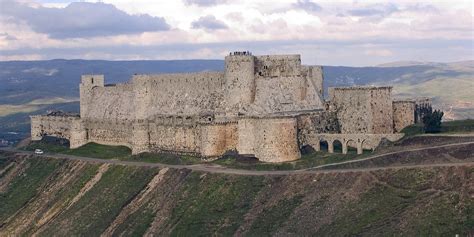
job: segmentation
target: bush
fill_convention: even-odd
[[[441,121],[444,114],[442,111],[438,110],[432,111],[432,109],[428,109],[430,110],[423,116],[423,120],[424,128],[425,133],[437,133],[441,131]]]

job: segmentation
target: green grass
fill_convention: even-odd
[[[462,231],[474,228],[473,217],[474,201],[470,200],[467,205],[466,210],[463,211],[457,210],[456,206],[460,205],[460,196],[456,193],[448,193],[450,194],[434,197],[427,205],[425,209],[418,218],[413,219],[408,229],[413,235],[422,236],[455,236],[456,234],[460,234],[460,236],[468,236]],[[461,216],[459,212],[462,212]]]
[[[9,216],[11,216],[25,205],[28,201],[36,196],[41,186],[48,182],[49,175],[52,175],[57,168],[63,165],[64,161],[58,160],[50,160],[46,161],[37,159],[26,159],[26,170],[22,174],[17,176],[12,180],[7,189],[6,192],[0,193],[0,224],[4,222]]]
[[[26,146],[19,149],[29,151],[33,151],[36,149],[40,149],[44,151],[46,153],[64,153],[70,150],[67,146],[49,142],[43,141],[32,141],[31,143]]]
[[[221,165],[228,167],[239,169],[258,170],[266,171],[271,170],[293,170],[304,169],[318,166],[328,164],[358,159],[364,158],[368,155],[373,154],[369,151],[364,151],[364,154],[358,156],[355,149],[349,149],[347,154],[337,153],[337,150],[332,154],[325,151],[313,152],[309,154],[305,154],[301,156],[301,159],[289,162],[277,163],[267,163],[263,162],[247,163],[237,161],[235,158],[224,158],[213,161],[213,163]]]
[[[470,119],[466,120],[450,121],[442,122],[441,129],[441,133],[463,133],[474,132],[474,120]],[[421,134],[424,134],[423,128],[423,124],[414,124],[403,129],[403,130],[400,132],[405,134],[405,137],[409,137]]]
[[[165,153],[143,153],[136,155],[132,155],[129,148],[122,146],[113,146],[101,145],[94,143],[89,143],[81,147],[74,149],[70,149],[65,146],[42,141],[32,142],[22,149],[32,151],[38,148],[46,152],[66,154],[87,157],[106,159],[117,159],[127,161],[135,161],[153,163],[160,163],[174,165],[189,165],[203,163],[207,163],[199,157],[188,155],[180,155]],[[251,163],[241,162],[232,157],[221,158],[211,162],[212,163],[232,168],[254,170],[290,170],[310,168],[321,165],[363,158],[370,154],[370,151],[364,151],[363,155],[356,155],[356,149],[352,148],[348,148],[348,154],[345,155],[341,153],[342,147],[335,146],[335,153],[331,154],[326,151],[314,152],[302,155],[301,159],[292,162],[274,163],[257,162]]]
[[[132,200],[146,185],[156,173],[158,169],[149,169],[133,167],[119,166],[112,166],[102,177],[100,181],[76,203],[72,207],[62,214],[61,218],[56,218],[49,226],[42,234],[48,236],[53,234],[60,235],[71,235],[76,236],[80,235],[85,236],[95,236],[99,233],[103,232],[120,212],[124,206]]]
[[[63,153],[67,154],[79,156],[91,157],[105,159],[118,159],[127,157],[131,155],[131,151],[130,148],[123,146],[114,146],[102,145],[94,143],[89,143],[85,145],[75,149],[71,149]]]
[[[0,170],[6,167],[7,166],[11,163],[11,158],[9,158],[0,153]]]
[[[279,228],[284,222],[288,220],[292,213],[295,208],[301,204],[303,196],[296,196],[290,199],[284,199],[280,201],[274,206],[268,209],[263,210],[263,212],[258,216],[256,220],[252,225],[248,233],[245,234],[248,236],[257,236],[255,237],[264,236],[272,236],[275,230]]]
[[[446,168],[430,169],[405,169],[364,173],[297,175],[271,177],[216,174],[171,169],[165,174],[166,179],[149,194],[149,201],[144,202],[117,227],[114,236],[142,236],[151,225],[155,217],[163,218],[155,236],[232,236],[245,223],[244,235],[253,236],[290,235],[297,236],[451,236],[457,234],[463,236],[474,227],[474,202],[465,188],[474,169],[468,168],[452,173]],[[69,209],[62,211],[47,224],[40,236],[97,236],[109,226],[117,216],[146,186],[159,170],[154,168],[111,165],[108,171],[103,174],[102,179]],[[26,213],[42,212],[46,207],[55,207],[58,203],[66,205],[95,174],[98,164],[89,164],[62,188],[47,196],[48,200],[36,200],[38,193],[62,180],[61,176],[78,163],[69,161],[30,158],[25,160],[27,166],[24,172],[13,180],[5,193],[0,193],[0,224],[20,210]],[[22,235],[28,236],[33,234],[36,226],[21,226],[26,229]],[[314,229],[312,223],[325,223]],[[33,219],[43,215],[32,215]],[[339,187],[342,181],[344,188]]]
[[[406,134],[405,135],[405,137],[409,137],[417,135],[422,134],[424,133],[423,129],[423,125],[421,124],[414,124],[407,127],[406,127],[399,132]]]
[[[388,221],[392,216],[396,216],[405,210],[416,201],[416,193],[410,192],[409,190],[397,189],[391,187],[378,184],[367,192],[357,201],[350,203],[345,207],[338,210],[338,214],[334,221],[328,225],[322,227],[318,234],[323,236],[326,235],[340,236],[344,235],[348,236],[373,235],[381,234],[390,236],[397,233],[391,233],[392,229]],[[366,231],[370,228],[370,232]]]
[[[166,153],[142,153],[140,154],[126,157],[121,160],[134,161],[136,161],[152,163],[159,163],[175,165],[187,165],[201,163],[205,162],[201,159],[201,158],[193,156],[185,155],[178,155]]]
[[[173,209],[171,214],[165,226],[165,229],[171,229],[170,233],[162,233],[162,235],[179,236],[231,236],[243,222],[244,216],[250,209],[255,196],[264,186],[263,177],[241,176],[224,176],[217,174],[205,174],[197,172],[192,172],[186,179],[185,184],[181,190],[177,195],[177,204]]]
[[[42,149],[46,153],[58,153],[72,155],[105,159],[117,159],[129,157],[131,155],[131,151],[128,147],[122,146],[114,146],[102,145],[94,143],[89,143],[78,148],[74,149],[70,149],[65,146],[47,142],[43,141],[34,141],[27,146],[22,149],[32,151],[36,149]]]
[[[98,165],[91,164],[87,164],[78,176],[75,176],[74,179],[69,180],[69,182],[56,192],[50,196],[46,205],[50,208],[53,207],[58,207],[65,208],[70,202],[80,191],[89,180],[94,177],[98,169]],[[37,229],[37,226],[33,225],[28,226],[23,226],[24,231],[23,236],[32,236]],[[28,214],[28,212],[34,212],[35,205],[29,205],[25,210]],[[38,222],[41,215],[35,217],[35,222]],[[60,179],[58,176],[63,175],[59,172],[58,175],[55,174],[55,178]],[[51,183],[57,182],[57,180],[52,180]],[[49,162],[53,159],[45,161],[45,162]]]
[[[437,170],[403,169],[386,176],[387,183],[379,183],[372,187],[359,198],[338,209],[335,218],[316,233],[317,236],[372,236],[376,235],[393,236],[453,236],[457,234],[463,235],[463,231],[474,228],[472,214],[474,207],[474,201],[468,199],[464,205],[460,205],[461,201],[459,194],[460,187],[447,187],[447,190],[440,191],[432,187],[437,187]],[[402,219],[411,216],[408,220]],[[405,223],[404,227],[399,225]]]
[[[474,121],[473,119],[469,119],[467,120],[463,120],[453,121],[443,122],[442,125],[441,132],[444,133],[457,133],[470,132],[474,132]]]
[[[152,210],[142,207],[141,208],[127,217],[126,220],[117,227],[112,235],[115,236],[143,236],[154,220],[155,214]]]

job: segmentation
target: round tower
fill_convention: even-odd
[[[235,52],[225,57],[225,74],[226,106],[227,111],[231,113],[237,113],[240,108],[253,103],[255,96],[255,79],[254,75],[255,67],[255,57],[248,52]]]

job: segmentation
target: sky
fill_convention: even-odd
[[[303,64],[359,66],[371,66],[394,61],[416,61],[449,62],[474,59],[474,5],[472,1],[397,1],[343,0],[337,1],[289,0],[105,0],[98,1],[39,0],[0,0],[0,61],[17,60],[78,59],[129,60],[221,59],[233,51],[251,51],[254,55],[277,54],[301,54]]]

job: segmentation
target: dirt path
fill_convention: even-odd
[[[111,160],[76,156],[61,154],[48,154],[42,156],[60,159],[78,160],[88,162],[112,164],[121,165],[164,168],[183,169],[189,169],[194,171],[198,171],[214,173],[232,174],[239,175],[251,175],[255,176],[264,175],[280,175],[303,174],[329,173],[364,172],[369,171],[393,169],[414,168],[433,167],[456,166],[474,166],[474,162],[445,163],[412,165],[405,165],[385,167],[360,168],[340,169],[326,169],[329,167],[345,164],[360,162],[392,155],[402,153],[415,152],[425,150],[435,149],[445,147],[451,147],[474,144],[474,142],[462,142],[460,143],[456,143],[443,145],[409,149],[375,155],[365,158],[329,164],[298,170],[276,171],[261,171],[237,169],[229,168],[214,164],[177,165],[173,165],[158,163],[150,163],[134,161]],[[0,148],[0,150],[23,154],[35,154],[31,151],[22,151],[11,148]]]
[[[474,132],[467,132],[465,133],[454,133],[436,134],[437,133],[432,134],[426,133],[428,134],[420,134],[415,136],[428,137],[474,137]]]

